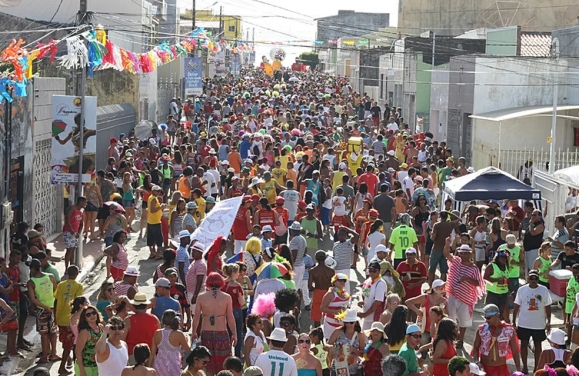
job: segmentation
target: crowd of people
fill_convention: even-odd
[[[308,71],[278,81],[253,69],[240,76],[206,79],[202,96],[173,100],[167,121],[140,141],[133,132],[110,140],[108,165],[65,212],[64,236],[66,275],[61,278],[49,261],[50,253],[41,232],[22,224],[14,236],[8,262],[0,259],[0,330],[8,333],[7,355],[13,356],[30,349],[21,332],[29,310],[34,312],[43,347],[39,362],[60,361],[59,374],[94,375],[324,376],[333,375],[511,375],[507,361],[512,358],[517,372],[545,375],[577,375],[579,353],[572,352],[579,344],[579,256],[575,240],[577,225],[557,216],[554,235],[546,237],[542,212],[532,203],[515,200],[472,202],[459,211],[442,193],[443,183],[475,171],[429,132],[412,132],[405,123],[400,108],[382,107],[365,93],[356,93],[345,79]],[[82,236],[103,239],[107,277],[95,302],[83,295],[83,285],[75,281],[79,273],[74,253]],[[229,236],[218,236],[209,244],[200,244],[194,233],[220,201],[242,196]],[[125,242],[135,232],[146,239],[149,260],[159,260],[154,275],[155,296],[139,291],[140,270],[131,264]],[[572,272],[562,304],[565,327],[552,329],[549,272],[559,269]],[[476,321],[475,305],[484,299],[483,323],[476,328],[470,361],[464,357],[465,333]],[[531,337],[534,351],[533,368],[528,362]],[[312,327],[305,327],[299,317],[311,317]],[[323,249],[323,241],[332,240],[331,249]],[[57,355],[57,337],[64,351]],[[552,348],[541,351],[547,338]]]

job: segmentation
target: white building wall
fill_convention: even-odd
[[[449,95],[449,82],[450,74],[449,69],[441,69],[432,71],[431,93],[430,100],[430,132],[433,133],[435,140],[446,140],[447,138],[448,115]]]
[[[554,78],[564,81],[564,73],[567,69],[565,60],[560,60],[557,65],[550,59],[535,59],[516,57],[503,57],[499,58],[489,57],[477,57],[474,96],[474,114],[484,113],[504,109],[527,106],[546,105],[552,104]],[[560,95],[558,103],[563,104],[563,99]]]

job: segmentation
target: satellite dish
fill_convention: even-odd
[[[15,7],[19,5],[20,5],[22,0],[0,0],[0,7]]]

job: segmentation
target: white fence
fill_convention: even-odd
[[[550,158],[550,152],[549,148],[541,148],[543,149],[519,150],[500,150],[500,168],[518,178],[520,169],[526,161],[531,160],[533,163],[533,169],[547,172]],[[570,150],[572,149],[562,150],[560,149],[555,152],[555,167],[553,171],[577,165],[579,165],[579,150]],[[498,155],[498,151],[494,150],[489,154],[494,155]],[[496,162],[493,158],[493,166]]]

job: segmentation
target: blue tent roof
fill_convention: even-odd
[[[541,192],[525,184],[511,175],[501,170],[494,167],[487,167],[476,172],[445,182],[443,190],[453,199],[457,201],[488,200],[518,199],[531,200],[541,200]]]

